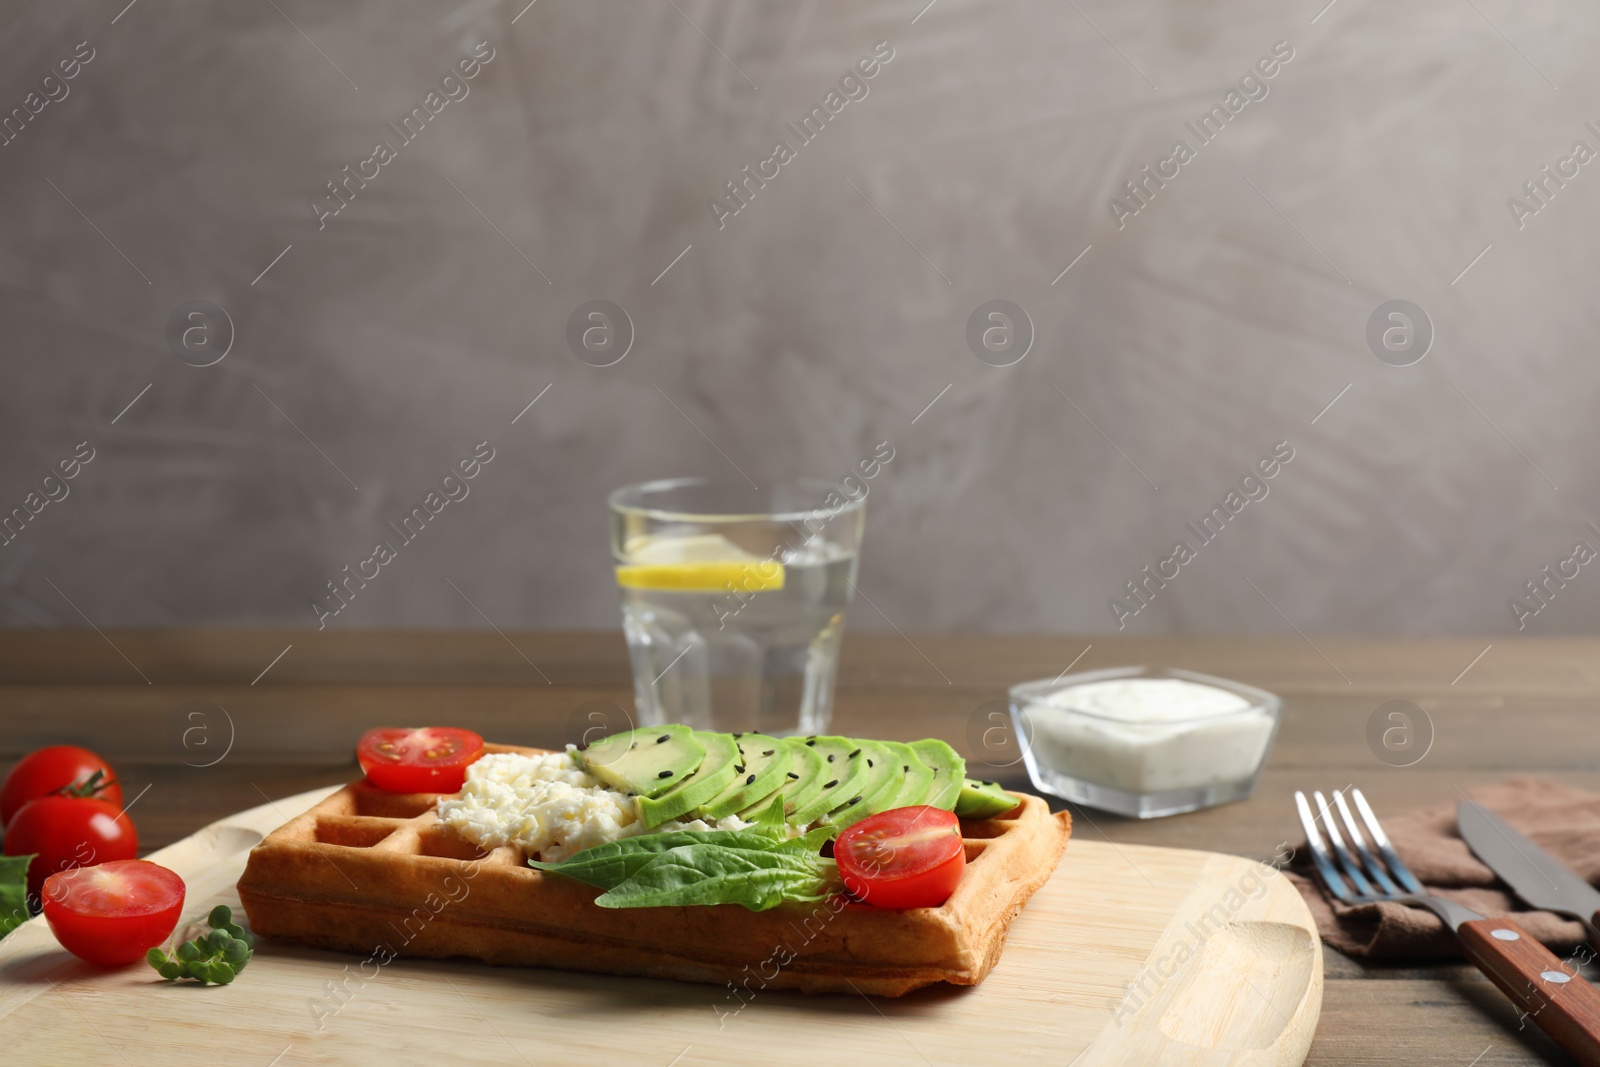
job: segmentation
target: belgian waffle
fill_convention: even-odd
[[[592,904],[599,889],[531,868],[514,845],[483,851],[436,818],[437,794],[394,794],[356,781],[274,831],[252,850],[237,889],[254,931],[272,940],[375,956],[470,957],[492,964],[526,965],[728,984],[746,989],[793,988],[811,992],[861,992],[894,997],[935,982],[976,985],[995,967],[1009,924],[1030,896],[1049,879],[1071,835],[1070,815],[1051,815],[1042,799],[1025,795],[1009,817],[961,823],[968,866],[953,896],[939,908],[892,911],[842,903],[786,904],[758,913],[736,905],[609,909]],[[539,750],[487,744],[486,751],[539,754]]]

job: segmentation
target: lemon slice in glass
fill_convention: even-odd
[[[705,592],[747,592],[783,589],[785,576],[783,563],[751,555],[719,534],[695,534],[682,536],[645,535],[629,539],[624,547],[631,562],[615,567],[618,586],[629,588]]]

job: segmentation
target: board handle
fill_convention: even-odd
[[[1585,1067],[1600,1067],[1600,991],[1579,975],[1576,966],[1569,966],[1514,922],[1505,918],[1472,920],[1462,924],[1456,931],[1471,961],[1520,1007],[1522,1024],[1530,1020]]]

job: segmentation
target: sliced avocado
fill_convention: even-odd
[[[649,829],[687,813],[721,794],[734,780],[736,766],[739,762],[739,749],[730,734],[696,730],[694,737],[704,747],[705,755],[698,769],[657,797],[640,796],[637,802],[644,827]]]
[[[785,821],[790,821],[793,813],[802,805],[821,792],[829,766],[822,755],[798,738],[782,739],[791,754],[791,763],[784,780],[778,784],[783,793]],[[737,814],[745,821],[753,821],[756,814],[766,806],[767,798],[763,798]]]
[[[996,783],[965,779],[953,811],[959,818],[972,819],[985,819],[997,817],[1008,813],[1018,806],[1019,800],[1007,792]]]
[[[899,762],[903,777],[891,803],[885,809],[924,804],[934,779],[933,769],[923,762],[910,745],[896,742],[879,742],[890,751],[892,758]]]
[[[948,743],[937,739],[925,739],[910,743],[909,747],[933,772],[932,784],[921,803],[944,810],[952,810],[959,796],[965,779],[965,761]]]
[[[809,799],[796,805],[793,811],[789,813],[789,822],[798,826],[810,825],[843,802],[858,794],[869,770],[866,760],[849,757],[859,746],[853,739],[836,736],[816,736],[800,742],[823,759],[825,770],[821,787]]]
[[[643,797],[654,797],[666,792],[698,769],[705,755],[705,748],[688,726],[674,724],[639,729],[611,735],[594,742],[575,755],[584,770],[610,788]]]
[[[782,740],[767,735],[747,733],[735,738],[740,753],[733,781],[717,796],[699,808],[700,816],[707,819],[719,819],[740,811],[771,795],[790,781],[786,776],[791,760],[791,752]]]
[[[858,740],[849,761],[864,764],[867,773],[851,797],[844,797],[841,790],[838,799],[844,801],[828,813],[827,822],[842,829],[860,819],[887,809],[893,805],[906,776],[903,766],[910,760],[908,748],[903,759],[886,743]]]

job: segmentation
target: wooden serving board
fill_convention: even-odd
[[[167,985],[144,964],[103,972],[61,951],[42,918],[28,922],[0,942],[0,1060],[20,1065],[95,1062],[151,1067],[466,1062],[475,1064],[622,1063],[678,1067],[707,1064],[815,1067],[819,1063],[1122,1065],[1300,1065],[1320,1015],[1323,982],[1321,945],[1304,904],[1286,880],[1260,863],[1214,853],[1114,844],[1074,837],[1053,879],[1033,897],[1012,926],[1002,959],[988,979],[976,988],[936,987],[895,999],[770,991],[742,1001],[727,987],[403,958],[381,966],[373,959],[263,944],[236,983],[226,987]],[[333,791],[307,792],[230,817],[148,857],[181,873],[189,887],[184,918],[200,920],[218,901],[239,909],[234,886],[254,842]]]

